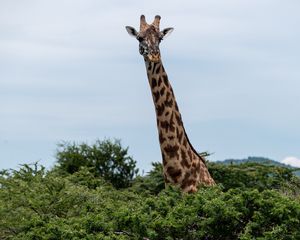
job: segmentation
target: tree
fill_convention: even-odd
[[[134,179],[134,182],[132,188],[135,192],[148,194],[152,194],[156,195],[164,189],[165,189],[163,170],[162,164],[158,162],[152,162],[152,170],[145,176],[138,176],[138,177]]]
[[[45,168],[36,164],[30,165],[25,164],[18,170],[12,170],[0,171],[0,239],[6,240],[11,239],[17,240],[36,239],[75,239],[134,240],[145,239],[158,240],[162,239],[193,240],[219,240],[282,239],[300,239],[299,225],[300,221],[300,204],[299,199],[285,195],[276,189],[268,189],[268,186],[260,191],[249,186],[232,188],[225,191],[218,186],[200,188],[196,194],[185,194],[173,187],[161,191],[157,194],[149,194],[149,190],[155,189],[154,179],[158,180],[157,184],[162,183],[160,164],[153,164],[153,169],[150,174],[153,180],[147,187],[145,195],[130,188],[118,190],[107,184],[100,178],[91,173],[88,167],[81,167],[79,171],[72,174],[60,175],[58,171],[46,171]]]
[[[94,144],[90,145],[83,143],[79,144],[73,143],[67,143],[65,142],[58,145],[59,147],[56,156],[58,164],[58,169],[66,172],[72,174],[79,171],[81,167],[88,167],[94,175],[100,177],[109,182],[116,188],[121,188],[128,187],[134,177],[138,172],[135,161],[128,154],[128,148],[123,148],[119,139],[113,142],[110,140],[106,140],[102,141],[98,140]]]
[[[208,167],[212,175],[216,182],[222,184],[225,191],[234,188],[239,188],[243,189],[248,188],[257,189],[261,191],[268,189],[274,189],[295,196],[299,195],[300,183],[300,179],[293,174],[294,170],[293,169],[280,166],[268,165],[262,163],[250,162],[238,164],[232,164],[228,165],[220,163],[209,163]]]

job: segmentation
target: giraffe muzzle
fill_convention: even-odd
[[[149,60],[149,61],[154,62],[159,62],[161,60],[160,55],[160,53],[156,53],[158,54],[148,54],[147,56]]]

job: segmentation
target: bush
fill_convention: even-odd
[[[133,185],[131,189],[137,193],[142,194],[151,194],[156,195],[164,189],[165,187],[163,172],[162,164],[157,162],[153,162],[155,163],[152,163],[152,169],[147,175],[143,177],[139,176],[133,181]]]
[[[219,187],[202,188],[195,194],[184,194],[174,188],[168,188],[152,195],[147,189],[143,195],[142,187],[138,193],[135,187],[117,190],[100,178],[96,177],[85,166],[72,175],[58,175],[57,171],[46,172],[44,168],[36,165],[24,165],[19,171],[1,171],[0,176],[0,239],[7,239],[131,239],[199,239],[207,240],[228,239],[232,240],[237,239],[300,239],[299,223],[300,217],[300,204],[299,200],[284,195],[276,190],[245,188],[235,188],[224,191]]]
[[[58,170],[72,174],[79,171],[81,167],[87,167],[94,175],[102,178],[111,183],[114,187],[119,188],[129,187],[134,177],[139,172],[136,168],[136,162],[128,154],[128,148],[123,148],[119,140],[112,141],[108,140],[101,141],[97,140],[94,144],[90,145],[83,143],[79,144],[73,143],[65,143],[59,144],[59,148],[56,155],[58,166],[57,165]]]
[[[298,196],[300,193],[300,179],[293,174],[294,170],[289,168],[278,166],[267,165],[259,163],[247,163],[227,165],[219,163],[210,163],[209,161],[207,165],[212,176],[218,185],[222,187],[223,191],[227,191],[231,189],[256,189],[260,191],[268,189],[273,189],[290,196]],[[157,163],[152,163],[153,168],[145,177],[139,177],[134,180],[133,189],[140,193],[144,193],[157,194],[165,188],[164,183],[163,172],[161,163],[155,162]]]
[[[299,195],[300,183],[299,178],[293,174],[293,169],[277,166],[267,165],[260,163],[249,162],[249,163],[236,164],[226,165],[218,163],[209,163],[208,167],[210,172],[212,176],[216,182],[222,185],[224,191],[234,188],[245,189],[257,189],[261,191],[268,189],[272,189],[279,190],[288,194],[293,195]]]

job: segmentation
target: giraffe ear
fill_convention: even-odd
[[[171,34],[173,32],[174,28],[166,28],[164,29],[160,32],[163,37],[164,38],[165,38]]]
[[[125,27],[127,31],[130,36],[137,37],[138,33],[135,29],[136,28],[134,28],[130,26],[127,26]]]

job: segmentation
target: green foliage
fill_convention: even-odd
[[[298,195],[300,188],[300,179],[293,174],[293,169],[288,168],[279,166],[267,165],[259,163],[250,162],[246,162],[247,163],[225,165],[218,163],[209,163],[209,170],[212,176],[216,182],[222,185],[225,191],[233,188],[246,189],[257,189],[260,191],[267,189],[272,189],[279,190],[288,194],[293,195]]]
[[[119,140],[112,141],[108,140],[101,141],[97,140],[94,144],[90,145],[83,143],[79,144],[73,143],[64,143],[60,144],[56,156],[58,164],[57,170],[72,174],[78,172],[81,167],[87,167],[94,175],[102,178],[111,183],[114,187],[119,188],[128,187],[136,174],[138,173],[138,169],[136,169],[136,162],[128,154],[128,148],[123,148]]]
[[[96,178],[85,169],[80,170],[76,174],[63,177],[51,172],[46,173],[43,167],[39,168],[36,163],[34,166],[25,165],[18,171],[6,172],[0,176],[0,233],[1,239],[81,239],[85,238],[90,239],[112,239],[127,239],[120,236],[114,231],[113,222],[113,217],[114,209],[127,201],[130,196],[126,196],[120,201],[121,196],[117,194],[115,189],[98,178]]]
[[[162,164],[157,162],[153,163],[152,164],[152,169],[147,175],[143,177],[139,176],[134,180],[133,185],[131,189],[138,193],[147,194],[151,194],[156,195],[164,189],[165,187],[163,172]]]
[[[237,177],[229,174],[232,168],[220,168],[212,167],[214,173],[222,173],[226,177],[223,184],[220,177],[219,181],[224,187],[201,188],[196,194],[183,194],[173,187],[161,191],[162,185],[161,164],[155,163],[152,170],[148,175],[137,180],[132,187],[116,190],[112,184],[97,176],[87,167],[81,167],[74,174],[62,175],[60,171],[54,170],[46,172],[44,168],[37,165],[24,165],[20,170],[4,171],[0,172],[0,239],[108,239],[154,239],[198,239],[209,240],[226,239],[230,240],[239,239],[247,240],[254,239],[300,239],[300,198],[296,196],[291,197],[283,194],[273,181],[257,177],[258,181],[262,180],[259,190],[245,182],[240,187],[233,184],[234,188],[229,188],[227,177]],[[291,179],[288,174],[283,174],[279,179]],[[239,181],[248,181],[248,178],[239,177]],[[268,177],[278,178],[276,174]],[[256,173],[260,176],[266,176],[260,173]],[[268,187],[275,186],[273,190]]]
[[[246,163],[256,163],[265,165],[281,167],[291,169],[295,175],[300,177],[300,169],[298,168],[293,167],[289,165],[272,160],[268,158],[260,157],[247,157],[249,158],[241,159],[227,159],[223,161],[218,161],[215,163],[235,165]]]
[[[267,165],[259,163],[249,162],[238,164],[229,164],[231,165],[216,163],[212,163],[208,162],[207,164],[210,172],[216,183],[220,185],[224,192],[234,188],[243,189],[256,189],[260,191],[268,189],[274,189],[291,196],[296,196],[300,194],[300,179],[293,174],[294,170],[293,169],[280,166]],[[139,192],[144,192],[152,194],[157,194],[165,188],[162,169],[162,164],[157,162],[152,164],[153,168],[145,177],[138,177],[134,180],[133,189]]]

